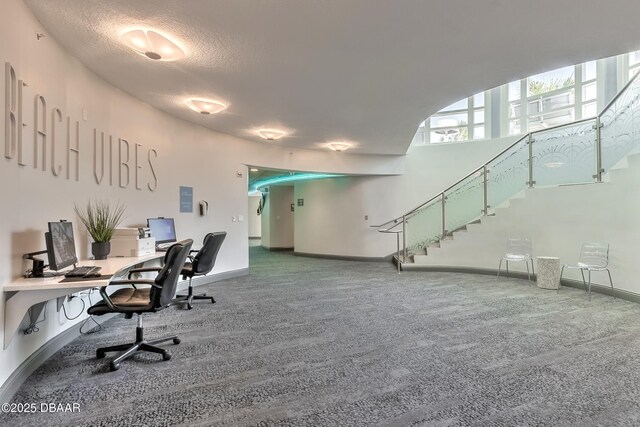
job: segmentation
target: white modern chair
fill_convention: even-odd
[[[584,286],[585,286],[585,292],[588,292],[589,300],[591,300],[591,271],[607,271],[614,299],[616,297],[610,272],[608,267],[609,255],[609,245],[604,243],[583,243],[581,250],[580,257],[576,265],[571,265],[566,264],[562,267],[560,279],[561,280],[565,268],[568,269],[580,269]],[[588,285],[585,281],[584,271],[588,271]]]
[[[532,253],[532,246],[530,238],[508,238],[506,251],[499,264],[497,276],[500,277],[501,265],[504,260],[506,263],[507,278],[509,275],[509,262],[520,262],[525,261],[527,268],[528,281],[530,278],[529,261],[531,264],[531,273],[535,274]]]

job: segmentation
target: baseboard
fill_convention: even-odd
[[[328,254],[307,253],[303,252],[295,252],[294,250],[294,255],[297,256],[314,258],[339,260],[352,261],[375,262],[387,262],[391,260],[391,256],[385,257],[375,257],[353,256],[348,256]]]
[[[276,252],[281,251],[292,251],[295,249],[292,247],[265,247],[267,250]]]
[[[496,276],[498,271],[497,269],[474,267],[442,266],[431,266],[406,263],[402,264],[402,271],[421,271],[446,272],[476,274],[489,275]],[[596,284],[592,284],[592,292],[604,295],[613,296],[620,299],[640,304],[640,294],[624,290],[618,289],[613,290],[608,286]],[[571,287],[582,290],[586,290],[582,281],[578,280],[563,278],[561,281],[561,286]],[[510,271],[508,276],[527,280],[527,273]],[[531,274],[531,281],[537,280],[537,274]],[[506,277],[506,271],[501,269],[501,277]]]
[[[84,322],[80,322],[63,331],[48,341],[26,359],[19,366],[0,387],[0,403],[5,403],[10,402],[13,397],[25,380],[50,357],[62,348],[80,336],[80,329]],[[102,324],[118,314],[108,314],[101,316],[93,316],[97,323]]]
[[[25,360],[19,366],[0,387],[0,403],[5,403],[10,401],[26,379],[50,357],[62,348],[80,336],[79,330],[83,323],[83,321],[63,331],[45,343]],[[193,279],[192,286],[200,286],[235,277],[240,277],[249,274],[249,268],[241,269],[197,277]],[[97,323],[101,324],[118,314],[108,314],[101,316],[93,316]],[[189,281],[181,281],[180,285],[184,286]]]
[[[249,240],[261,240],[261,236],[251,236],[250,235]]]
[[[249,268],[243,268],[235,270],[219,273],[210,274],[205,276],[194,277],[192,281],[192,286],[195,287],[204,285],[228,279],[238,277],[244,276],[249,274]],[[180,283],[185,290],[188,285],[188,280]]]

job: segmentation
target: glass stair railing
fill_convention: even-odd
[[[414,254],[426,254],[428,246],[435,245],[456,231],[492,213],[492,209],[504,203],[525,189],[533,187],[602,182],[603,174],[630,153],[634,152],[640,144],[640,80],[637,73],[597,117],[574,122],[528,133],[493,158],[458,181],[416,208],[401,216],[376,226],[381,232],[394,233],[403,237],[397,239],[397,262],[408,262]]]

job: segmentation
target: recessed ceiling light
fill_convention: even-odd
[[[346,142],[332,142],[327,144],[327,147],[334,151],[340,152],[349,149],[351,146],[351,144]]]
[[[152,30],[145,30],[137,29],[125,33],[121,37],[124,43],[138,53],[152,60],[168,61],[172,61],[184,58],[185,54],[175,43],[158,33]]]
[[[252,172],[256,172],[260,170],[257,168],[250,168],[251,173]]]
[[[219,101],[203,99],[192,99],[187,102],[188,107],[201,114],[205,115],[216,114],[226,109],[227,105]]]
[[[263,138],[267,140],[277,140],[285,136],[285,132],[281,130],[275,129],[259,129],[257,132],[258,135]]]

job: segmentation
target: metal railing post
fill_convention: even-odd
[[[444,192],[442,192],[441,195],[441,202],[442,226],[442,239],[444,239],[446,234],[445,214],[445,202],[446,198]]]
[[[488,169],[486,163],[483,167],[483,214],[484,216],[488,215],[488,207],[489,209],[488,202]]]
[[[528,158],[528,171],[529,179],[527,183],[528,187],[529,188],[533,188],[535,183],[533,179],[533,137],[532,133],[529,133],[528,136],[529,160]]]
[[[403,245],[403,262],[406,262],[407,253],[406,238],[406,215],[403,215],[402,220],[402,225]]]
[[[400,254],[400,240],[399,233],[394,233],[396,234],[397,246],[397,255],[396,253],[397,269],[399,275],[401,271]],[[403,261],[404,263],[404,259],[403,257]]]
[[[596,174],[592,177],[596,179],[596,182],[602,182],[602,175],[604,171],[602,168],[602,146],[601,133],[602,125],[601,121],[600,116],[597,116],[595,125],[596,145]]]

